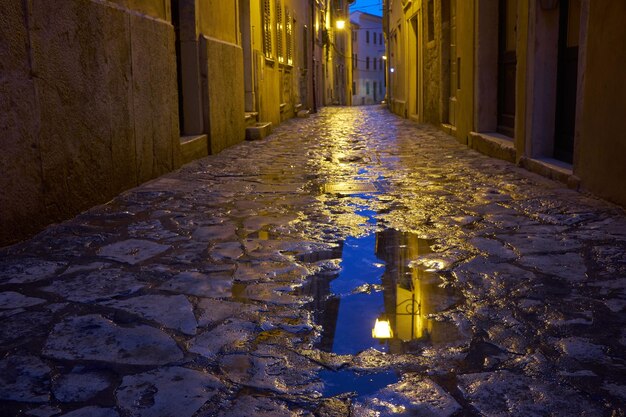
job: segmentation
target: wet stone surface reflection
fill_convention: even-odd
[[[626,412],[626,217],[623,210],[503,162],[479,155],[434,128],[398,118],[378,107],[326,108],[309,118],[287,121],[264,141],[243,143],[131,190],[64,223],[50,227],[31,240],[0,250],[0,416],[357,416],[623,416]]]

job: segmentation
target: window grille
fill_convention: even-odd
[[[286,33],[286,59],[288,65],[293,65],[293,50],[292,46],[293,40],[293,20],[291,15],[291,11],[285,6],[285,13],[286,25],[285,29]]]
[[[271,19],[271,4],[270,0],[263,0],[263,50],[265,57],[269,58],[273,58],[272,51],[272,38],[271,34],[272,30]]]

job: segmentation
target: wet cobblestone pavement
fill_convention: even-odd
[[[63,224],[52,226],[33,239],[0,251],[0,414],[38,416],[391,416],[623,416],[626,408],[626,217],[623,210],[503,162],[482,156],[435,129],[398,118],[377,107],[327,108],[310,118],[287,121],[264,141],[244,143],[132,190]],[[393,338],[373,339],[375,320],[390,324]]]

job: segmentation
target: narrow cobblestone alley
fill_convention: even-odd
[[[62,224],[52,226],[30,240],[0,250],[0,416],[250,416],[623,416],[626,411],[626,218],[623,209],[572,190],[510,164],[481,155],[434,128],[398,118],[380,106],[353,108],[325,108],[309,118],[285,121],[266,140],[240,144],[129,191]]]

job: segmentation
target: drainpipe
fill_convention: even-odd
[[[311,0],[311,47],[312,61],[311,65],[312,81],[312,112],[316,114],[317,110],[316,83],[316,68],[315,61],[316,52],[315,48],[317,35],[315,26],[316,12],[315,4],[316,0]]]

